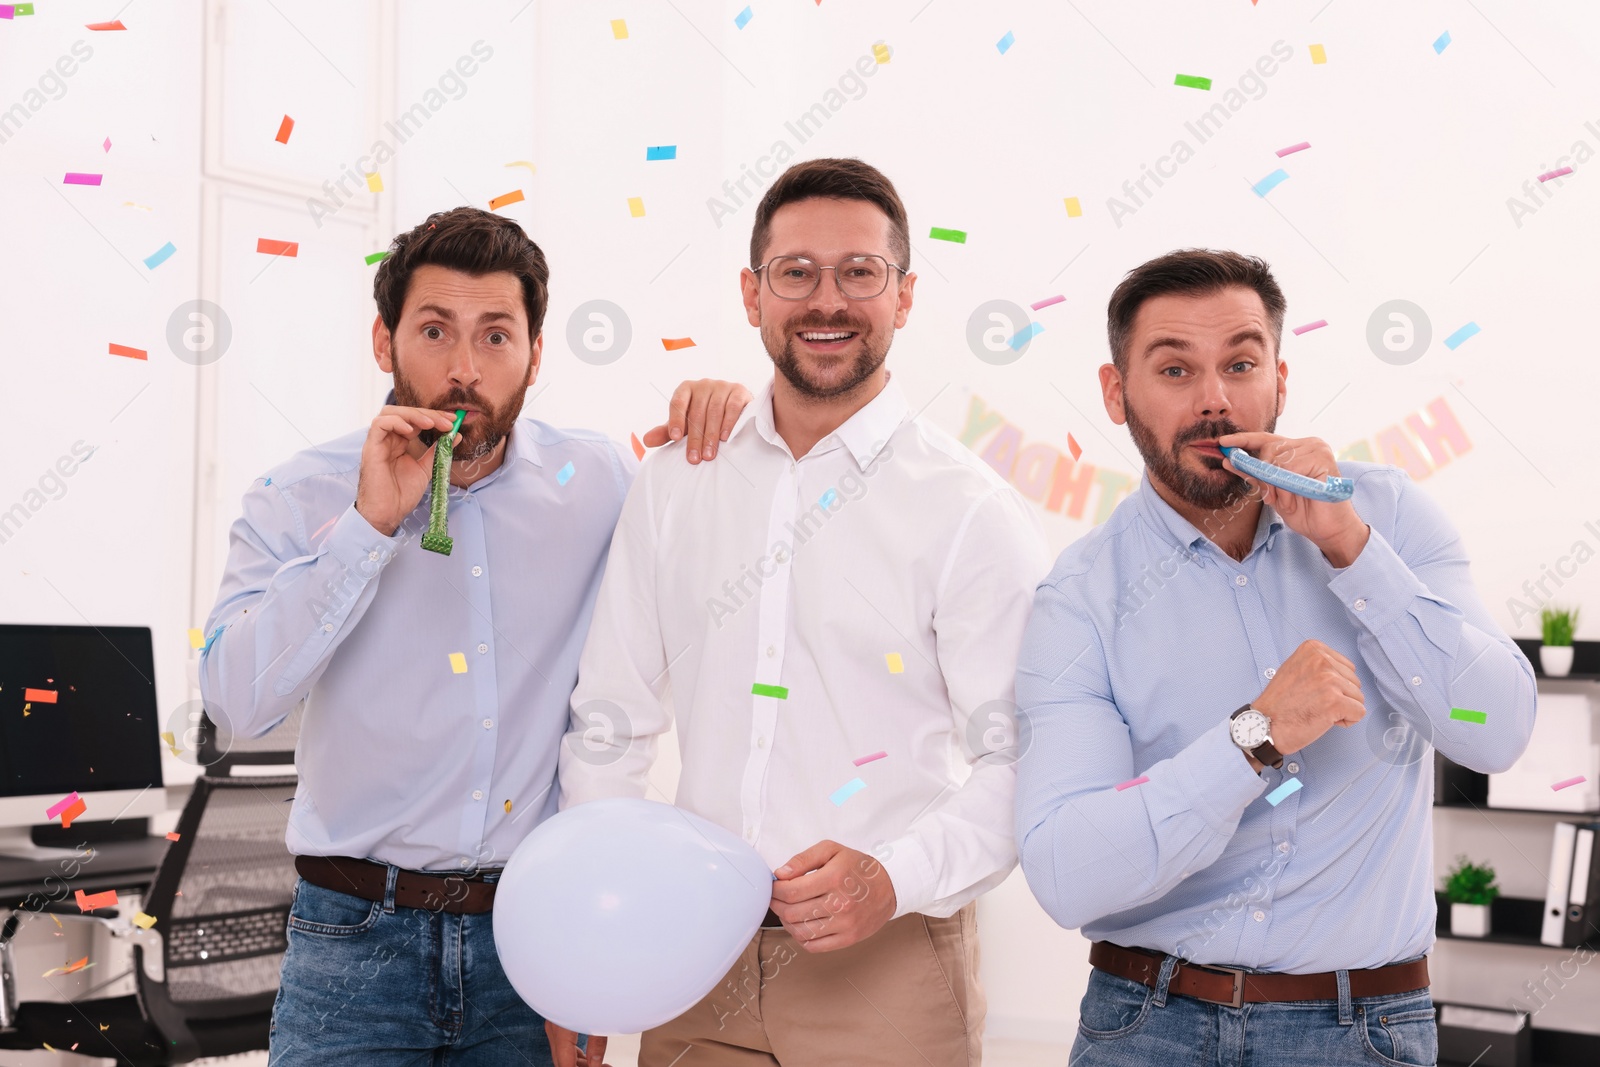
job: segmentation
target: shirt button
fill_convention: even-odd
[[[1291,774],[1297,774],[1300,768],[1297,763],[1291,762],[1286,765],[1287,771]]]
[[[474,800],[481,800],[483,796],[482,790],[473,790],[472,796]]]
[[[1261,922],[1265,920],[1265,913],[1261,910],[1256,910],[1253,914],[1254,921]]]
[[[493,725],[493,720],[489,718],[485,718],[483,721],[483,725],[484,729],[491,729]]]
[[[1280,853],[1288,853],[1290,846],[1287,841],[1281,843],[1277,846]]]
[[[1414,686],[1422,684],[1422,679],[1418,676],[1414,676],[1411,678],[1411,682]]]
[[[1269,679],[1273,678],[1276,673],[1276,668],[1270,667],[1264,671],[1264,676]]]
[[[764,749],[765,745],[765,740],[764,736],[758,736],[757,741],[757,747]]]
[[[1365,598],[1358,598],[1352,603],[1357,612],[1364,611],[1366,604]]]
[[[482,572],[481,566],[474,566],[471,571],[472,576],[477,577],[481,576]]]
[[[333,624],[329,623],[325,623],[322,629],[326,632],[332,632],[334,628]]]
[[[374,550],[369,552],[368,560],[373,561],[377,561],[382,557],[379,551]]]
[[[744,835],[746,840],[753,843],[755,839],[755,831],[751,828],[747,827]]]
[[[459,865],[464,868],[468,867],[469,863],[468,859],[464,857],[459,859]]]
[[[769,645],[766,650],[766,655],[769,657],[773,657],[775,654],[775,646]]]
[[[480,643],[477,647],[477,651],[481,654],[487,653],[488,647],[486,643]]]
[[[1240,574],[1235,577],[1235,582],[1237,586],[1243,587],[1248,584],[1248,580],[1247,576]]]

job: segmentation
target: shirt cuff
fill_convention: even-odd
[[[1414,597],[1428,594],[1427,589],[1374,526],[1360,554],[1348,567],[1335,570],[1327,585],[1344,606],[1349,619],[1376,635],[1409,611]]]
[[[378,532],[352,504],[340,517],[330,531],[327,541],[328,552],[348,569],[353,570],[368,578],[373,577],[384,564],[394,557],[398,539]]]
[[[1246,756],[1232,740],[1228,720],[1223,720],[1207,731],[1172,759],[1172,767],[1188,798],[1191,808],[1200,815],[1212,830],[1219,833],[1232,833],[1246,807],[1266,789],[1267,782],[1252,770]]]
[[[923,845],[915,836],[905,835],[888,843],[887,856],[876,857],[888,875],[896,893],[896,910],[891,920],[913,912],[922,911],[931,906],[936,898],[934,894],[936,879],[932,864]]]

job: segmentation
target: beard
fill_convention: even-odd
[[[497,406],[474,390],[452,387],[439,397],[423,398],[402,372],[400,360],[396,352],[393,359],[393,385],[396,404],[453,412],[458,408],[471,407],[478,411],[481,418],[462,425],[461,436],[452,453],[452,464],[477,462],[492,454],[501,441],[507,437],[520,414],[527,390],[519,388]],[[431,445],[443,435],[443,431],[426,429],[419,432],[419,438],[425,446]]]
[[[1200,473],[1184,465],[1185,453],[1188,445],[1199,440],[1212,439],[1232,433],[1243,432],[1243,428],[1228,419],[1201,420],[1177,433],[1169,448],[1163,448],[1150,427],[1138,417],[1134,408],[1124,396],[1124,412],[1129,430],[1151,476],[1162,483],[1181,499],[1192,506],[1210,509],[1234,507],[1242,499],[1252,494],[1253,490],[1243,478],[1223,468],[1221,457],[1199,455],[1206,472]],[[1262,431],[1269,433],[1274,432],[1278,412],[1275,400],[1274,412]]]
[[[867,380],[884,364],[892,338],[878,339],[868,323],[855,321],[842,311],[830,321],[817,317],[803,318],[786,322],[781,329],[764,321],[760,329],[763,342],[777,370],[798,394],[812,400],[828,400],[849,394]],[[845,374],[836,381],[828,381],[813,374],[803,361],[793,332],[799,330],[847,330],[855,332],[859,347]],[[840,355],[834,360],[851,359]]]

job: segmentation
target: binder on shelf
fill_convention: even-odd
[[[1600,943],[1600,854],[1595,853],[1596,830],[1600,828],[1600,822],[1577,827],[1562,946],[1575,947],[1591,940]]]
[[[1569,900],[1572,870],[1578,827],[1573,823],[1557,822],[1554,827],[1552,850],[1547,886],[1547,893],[1541,928],[1540,940],[1542,944],[1559,947],[1564,944],[1567,908]]]

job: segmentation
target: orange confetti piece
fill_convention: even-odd
[[[662,338],[663,347],[668,351],[672,351],[690,347],[695,347],[695,342],[690,338],[686,338],[672,339]]]
[[[148,360],[148,354],[146,350],[110,343],[109,348],[109,355],[122,356],[142,360]]]
[[[645,447],[636,434],[630,434],[631,442],[633,450],[637,458],[642,461],[645,454]]]
[[[176,842],[180,840],[181,835],[176,832],[168,832],[166,835],[167,840]]]
[[[58,974],[69,974],[86,968],[89,964],[89,960],[87,956],[77,961],[65,965],[61,967],[53,968],[43,973],[42,977],[48,977]]]
[[[284,115],[275,139],[277,142],[287,144],[291,133],[295,124],[293,119],[289,115]]]
[[[290,242],[259,238],[257,248],[258,253],[281,255],[289,257],[298,257],[298,242]]]
[[[127,30],[125,26],[119,19],[114,21],[102,22],[90,24],[86,24],[86,28],[92,31],[122,31]]]
[[[115,907],[118,902],[118,895],[115,889],[108,890],[94,894],[86,894],[82,889],[75,891],[75,897],[81,912],[87,913],[102,908]]]
[[[508,205],[524,201],[525,198],[522,189],[518,189],[490,200],[489,205],[490,210],[495,210]]]
[[[58,703],[58,691],[42,689],[24,688],[24,702],[51,703]]]
[[[72,821],[86,812],[86,802],[80,797],[70,806],[61,812],[61,828],[70,828]]]
[[[1076,441],[1073,436],[1069,433],[1067,438],[1070,451],[1075,462],[1081,457],[1081,448]]]

